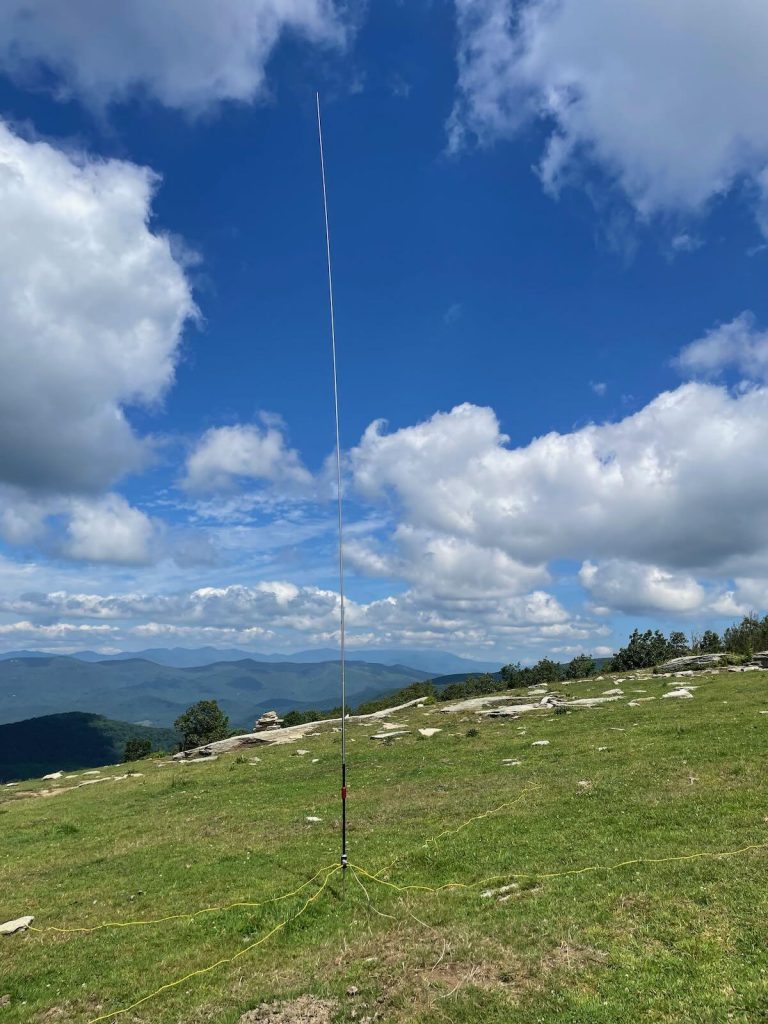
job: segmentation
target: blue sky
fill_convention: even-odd
[[[51,18],[41,0],[12,0],[0,17],[0,371],[0,645],[65,651],[211,643],[263,651],[335,644],[338,612],[332,479],[327,464],[333,442],[324,240],[313,92],[322,93],[336,285],[352,646],[435,646],[501,660],[613,650],[635,624],[694,630],[723,625],[768,603],[768,489],[763,438],[768,426],[768,311],[765,292],[768,227],[768,74],[762,65],[768,15],[757,0],[733,6],[686,0],[673,11],[653,0],[620,9],[606,0],[333,3],[329,0],[230,0],[168,3],[162,19],[148,0],[106,14],[95,0],[75,0]]]

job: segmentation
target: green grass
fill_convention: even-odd
[[[338,1022],[374,1018],[379,1021],[602,1024],[768,1022],[768,848],[736,857],[641,865],[556,878],[521,879],[506,901],[480,897],[479,890],[399,894],[364,878],[367,895],[352,876],[334,876],[316,903],[264,945],[204,976],[194,978],[115,1020],[137,1024],[234,1024],[243,1012],[263,1002],[308,993],[339,999]],[[440,706],[398,714],[397,720],[443,728],[430,740],[411,735],[385,745],[370,741],[371,726],[350,727],[350,859],[373,873],[399,856],[388,877],[396,883],[436,886],[522,872],[547,873],[632,859],[730,850],[768,840],[768,705],[768,673],[695,677],[695,700],[658,700],[630,709],[624,701],[570,714],[534,713],[515,721],[440,714]],[[294,889],[338,857],[338,734],[328,731],[300,743],[312,753],[294,757],[295,746],[259,749],[255,766],[231,755],[211,764],[136,763],[143,777],[91,786],[52,798],[17,799],[40,782],[0,791],[0,921],[34,913],[37,926],[83,926],[184,912],[238,900],[257,901]],[[11,995],[0,1022],[81,1022],[123,1007],[170,981],[241,951],[301,906],[313,887],[291,900],[141,928],[108,929],[87,934],[30,933],[0,940],[0,996]],[[519,803],[425,847],[424,840],[518,796]],[[614,684],[606,680],[567,688],[575,696],[596,694]],[[660,696],[667,681],[654,679],[623,686]],[[520,758],[520,767],[503,767],[502,758]]]

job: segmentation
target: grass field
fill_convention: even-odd
[[[394,720],[443,729],[428,740],[412,734],[385,745],[370,740],[371,726],[350,727],[350,860],[373,875],[398,858],[383,877],[399,886],[465,883],[471,888],[400,892],[360,874],[332,875],[315,900],[323,875],[290,898],[258,907],[241,907],[153,925],[68,933],[40,931],[0,939],[1,1022],[86,1022],[125,1008],[161,986],[223,959],[231,960],[111,1019],[136,1024],[234,1024],[245,1011],[269,1001],[309,994],[339,1001],[334,1021],[608,1024],[768,1021],[768,846],[731,857],[706,857],[605,869],[625,860],[723,852],[768,843],[768,714],[768,672],[697,677],[694,700],[658,699],[630,709],[624,700],[589,711],[527,714],[517,721],[442,714],[437,706],[400,713]],[[49,798],[19,799],[21,790],[42,788],[39,782],[0,791],[0,921],[33,913],[36,927],[84,927],[178,914],[237,901],[258,902],[295,890],[338,859],[338,733],[328,731],[292,746],[257,749],[258,764],[232,755],[210,764],[136,763],[141,776],[90,786]],[[669,681],[624,682],[628,701],[636,688],[658,698]],[[595,695],[614,684],[608,678],[567,688],[571,696]],[[454,832],[464,821],[504,804],[509,805]],[[288,917],[290,922],[257,947],[249,948]],[[513,882],[519,886],[502,895],[480,894]],[[584,866],[597,870],[556,877],[544,876]]]

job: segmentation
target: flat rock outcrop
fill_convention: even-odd
[[[729,656],[725,653],[715,653],[711,654],[692,654],[672,659],[657,667],[657,672],[677,672],[693,670],[699,670],[716,667],[725,659]],[[768,658],[768,651],[766,655]]]

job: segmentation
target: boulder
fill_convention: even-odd
[[[10,935],[27,930],[34,920],[34,916],[24,916],[17,919],[0,924],[0,935]]]
[[[751,657],[750,665],[760,668],[768,669],[768,650],[756,653]]]
[[[681,688],[675,689],[662,694],[662,698],[669,698],[692,699],[693,695],[688,688]]]
[[[675,658],[659,666],[656,670],[658,672],[678,672],[690,670],[700,670],[708,668],[715,667],[729,656],[724,653],[717,654],[693,654]]]

